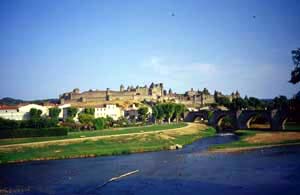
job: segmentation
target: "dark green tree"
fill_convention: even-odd
[[[259,99],[254,97],[250,97],[248,100],[248,105],[250,109],[264,109],[264,103],[260,100]]]
[[[145,122],[148,116],[148,107],[140,107],[138,110],[138,115],[139,119],[143,122]]]
[[[61,111],[61,109],[57,107],[52,107],[54,108],[49,108],[49,117],[53,119],[58,119],[59,117],[59,115]]]
[[[114,121],[112,117],[108,116],[106,116],[106,126],[109,127],[113,127],[114,125]]]
[[[204,88],[203,90],[203,94],[208,95],[210,95],[210,93],[207,88]]]
[[[94,126],[96,130],[101,130],[107,128],[107,123],[106,118],[101,117],[99,118],[95,118],[93,121]]]
[[[174,113],[176,120],[177,124],[178,123],[180,116],[184,113],[185,109],[185,106],[182,104],[174,104]]]
[[[154,118],[156,124],[157,120],[159,122],[161,122],[161,121],[164,117],[164,113],[162,108],[162,104],[156,104],[152,109],[152,114]]]
[[[274,105],[274,109],[285,110],[287,110],[289,106],[289,102],[286,96],[278,96],[280,97],[276,97],[273,99]]]
[[[231,109],[234,110],[239,110],[247,108],[247,104],[245,100],[242,98],[234,98],[231,103],[230,106]]]
[[[78,116],[78,119],[80,123],[88,127],[89,128],[91,128],[93,125],[94,116],[90,114],[82,113],[81,112]]]
[[[74,107],[68,107],[67,109],[67,113],[68,117],[74,118],[76,115],[78,111],[78,108]]]
[[[42,111],[38,109],[34,108],[31,108],[29,112],[31,120],[32,119],[37,119],[41,118]]]
[[[290,82],[294,84],[298,83],[300,80],[300,48],[297,49],[293,50],[292,51],[292,56],[293,62],[295,66],[294,70],[291,73],[291,78]]]
[[[169,124],[171,123],[171,117],[173,116],[175,109],[175,107],[173,103],[165,103],[163,104],[162,105],[162,109],[164,113],[165,118],[167,119]]]
[[[231,103],[229,98],[224,96],[219,97],[217,99],[217,103],[220,105],[222,105],[228,108],[230,107],[230,103]]]
[[[95,108],[85,108],[84,111],[85,115],[86,114],[94,115],[95,111]]]

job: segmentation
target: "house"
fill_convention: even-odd
[[[112,118],[114,119],[112,120],[117,120],[121,117],[124,116],[124,112],[123,109],[114,104],[103,104],[105,105],[91,106],[78,106],[78,112],[74,118],[74,121],[78,122],[78,114],[79,114],[84,111],[85,108],[94,108],[95,110],[94,116],[95,118],[99,118],[101,117],[105,118],[108,116]],[[69,104],[65,104],[65,106],[59,108],[63,109],[63,119],[67,119],[68,115],[67,112],[67,108],[70,107]]]
[[[42,111],[41,117],[42,116],[48,116],[49,113],[47,108],[43,106],[35,104],[27,104],[27,105],[9,106],[5,105],[1,105],[0,108],[0,117],[5,119],[16,120],[26,120],[30,119],[30,113],[29,113],[32,108],[34,108]]]
[[[107,105],[95,107],[95,118],[104,117],[104,118],[108,116],[112,118],[114,119],[112,120],[118,120],[119,118],[124,116],[124,112],[121,108],[116,106],[117,105],[111,104],[107,104]]]

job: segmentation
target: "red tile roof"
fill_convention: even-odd
[[[4,105],[0,105],[0,110],[15,110],[19,108],[18,106],[14,106]]]

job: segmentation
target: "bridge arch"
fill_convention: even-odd
[[[214,115],[214,121],[213,119],[212,123],[218,132],[225,131],[232,131],[237,129],[237,127],[236,123],[237,123],[235,114],[234,112],[226,111],[223,111],[219,112],[215,112]]]
[[[185,120],[187,122],[201,122],[208,121],[208,112],[204,111],[199,111],[197,112],[190,112],[186,115]]]
[[[300,117],[298,116],[284,116],[279,120],[279,124],[282,129],[283,130],[287,130],[291,131],[295,130],[299,130],[300,126]]]
[[[246,125],[248,129],[271,129],[271,124],[272,122],[269,116],[265,114],[264,114],[256,113],[258,114],[254,114],[249,117],[246,123]]]
[[[262,110],[258,111],[244,110],[246,111],[240,111],[238,114],[238,128],[241,129],[271,129],[272,122],[272,118],[271,117],[270,112]]]

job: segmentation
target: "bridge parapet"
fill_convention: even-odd
[[[255,116],[259,115],[265,118],[269,121],[271,126],[271,130],[283,130],[284,123],[288,115],[288,112],[283,110],[279,111],[280,110],[274,110],[270,111],[266,110],[246,110],[230,111],[226,111],[216,110],[218,111],[213,111],[213,113],[211,117],[209,119],[208,114],[209,111],[204,111],[190,112],[186,115],[185,120],[187,122],[194,122],[196,117],[201,117],[205,120],[208,120],[208,124],[214,127],[218,130],[219,128],[219,122],[226,116],[230,117],[233,121],[233,126],[235,130],[240,129],[247,129],[249,128],[249,124],[252,118]]]

